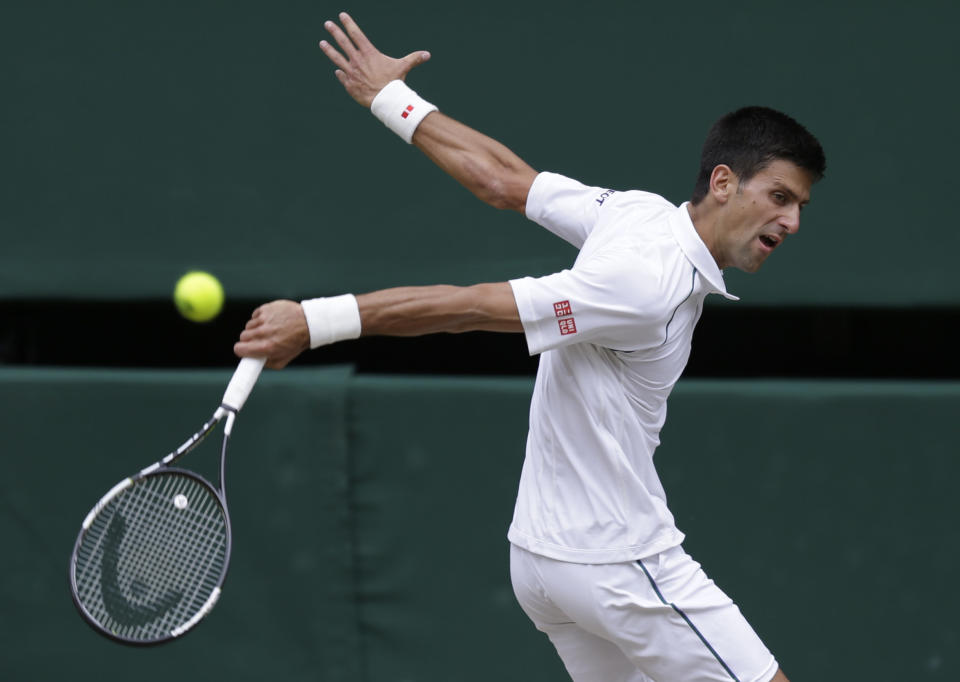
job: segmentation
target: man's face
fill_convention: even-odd
[[[795,233],[799,230],[801,208],[810,200],[810,191],[813,181],[810,173],[790,161],[775,160],[747,181],[734,180],[735,187],[724,207],[723,218],[717,233],[717,260],[721,268],[734,267],[747,272],[756,272],[770,254],[782,244],[787,235]]]

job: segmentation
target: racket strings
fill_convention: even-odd
[[[207,575],[216,545],[209,542],[211,533],[216,534],[219,521],[219,506],[211,495],[186,495],[193,482],[187,478],[159,477],[163,479],[161,491],[145,490],[144,494],[153,495],[153,505],[145,505],[140,508],[141,515],[135,519],[135,527],[144,533],[139,537],[132,537],[131,541],[151,547],[168,546],[171,552],[166,558],[170,564],[178,566],[184,573],[157,570],[163,566],[152,567],[148,562],[157,560],[156,554],[151,552],[140,552],[135,555],[127,555],[131,562],[122,570],[125,575],[146,575],[152,573],[157,577],[153,592],[176,593],[185,580],[190,584],[196,584],[199,591],[204,586],[203,577]],[[180,494],[195,506],[200,501],[201,509],[181,509],[179,527],[166,525],[167,516],[156,512],[177,499]],[[194,593],[190,598],[197,598]]]
[[[210,571],[210,557],[204,557],[201,548],[210,544],[203,538],[197,538],[197,513],[178,515],[188,523],[170,524],[166,514],[157,514],[157,499],[164,501],[162,509],[169,509],[173,499],[187,489],[183,480],[173,489],[168,480],[157,494],[150,495],[153,505],[135,506],[132,498],[122,502],[110,522],[100,544],[104,552],[100,564],[100,595],[103,608],[118,621],[127,623],[116,633],[132,639],[150,633],[137,634],[137,628],[146,627],[145,621],[154,621],[166,610],[174,621],[185,618],[193,612],[197,592],[202,592],[204,597],[217,585],[206,585],[202,577]],[[167,627],[167,623],[163,621],[156,624],[161,636]],[[198,499],[211,501],[204,496],[191,495],[195,506]],[[193,591],[184,588],[188,585],[197,585]],[[194,508],[202,517],[203,508]],[[120,533],[124,538],[118,542]]]
[[[151,549],[124,554],[131,561],[120,569],[123,575],[155,578],[150,593],[181,594],[185,585],[197,585],[193,594],[183,594],[185,604],[196,598],[196,591],[203,591],[202,603],[216,584],[205,586],[203,578],[209,574],[210,562],[217,548],[216,537],[209,537],[211,528],[215,534],[219,520],[219,506],[204,488],[199,495],[190,490],[192,481],[185,478],[158,477],[167,479],[158,492],[150,491],[153,504],[141,507],[142,514],[134,519],[136,527],[141,533],[130,538],[133,547]],[[179,524],[170,524],[167,512],[171,505],[176,508],[177,495],[183,495],[189,506],[177,514]],[[163,555],[159,556],[152,548],[162,548]]]
[[[149,641],[163,638],[198,612],[221,581],[227,558],[227,530],[225,513],[213,492],[193,477],[174,472],[164,472],[146,477],[119,495],[104,507],[82,539],[77,554],[76,580],[78,598],[89,615],[111,633],[135,641]]]

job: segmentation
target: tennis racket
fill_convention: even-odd
[[[231,528],[225,493],[225,463],[227,446],[237,413],[246,401],[264,366],[264,359],[243,358],[229,383],[221,404],[200,430],[162,459],[118,483],[103,496],[84,519],[70,559],[69,574],[73,600],[83,618],[98,632],[118,642],[135,645],[150,645],[175,640],[199,623],[217,603],[227,572],[231,550]],[[223,419],[224,423],[218,489],[193,471],[171,466],[200,443]]]

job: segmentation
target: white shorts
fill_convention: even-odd
[[[698,564],[678,546],[640,561],[611,564],[577,564],[550,559],[511,545],[511,574],[514,591],[526,615],[551,639],[574,682],[678,682],[711,681],[768,682],[778,670],[777,662],[744,618],[735,604],[707,577]]]

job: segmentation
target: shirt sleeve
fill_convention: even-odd
[[[555,173],[544,172],[537,175],[528,194],[525,216],[580,249],[599,218],[599,211],[606,198],[615,193],[613,190],[587,186],[577,181]]]
[[[663,298],[659,292],[661,275],[656,262],[640,262],[636,254],[611,249],[577,265],[573,269],[538,278],[527,277],[510,281],[521,318],[530,354],[534,355],[566,345],[586,342],[617,350],[635,350],[643,346],[651,337],[650,333],[660,317]]]

